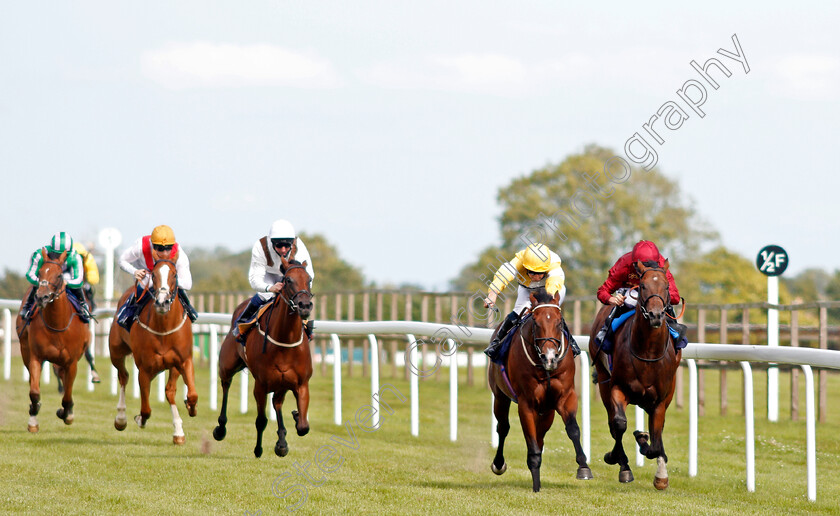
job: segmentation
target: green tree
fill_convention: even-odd
[[[530,242],[544,242],[562,257],[568,291],[572,295],[592,295],[604,280],[610,267],[639,240],[646,239],[656,242],[662,252],[676,267],[684,258],[697,254],[701,248],[717,240],[717,233],[698,217],[691,203],[685,200],[676,181],[667,178],[656,169],[646,171],[637,168],[623,169],[620,163],[612,159],[616,154],[609,149],[589,144],[581,154],[571,155],[558,165],[548,165],[525,176],[517,178],[499,190],[498,200],[503,210],[500,218],[501,246],[485,248],[477,261],[466,266],[452,283],[454,287],[467,290],[486,289],[487,276]],[[605,173],[605,166],[609,161],[610,171],[616,182],[612,182]]]
[[[3,276],[0,280],[0,299],[22,299],[31,285],[22,274],[17,273],[6,268]]]
[[[832,279],[832,275],[828,272],[822,269],[816,268],[810,268],[804,270],[797,275],[790,277],[782,276],[781,282],[786,285],[791,295],[795,302],[808,302],[828,299],[826,289]],[[832,297],[832,299],[840,299],[840,297]]]

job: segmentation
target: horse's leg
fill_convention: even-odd
[[[510,429],[509,412],[511,401],[506,395],[500,392],[494,392],[494,404],[493,408],[494,416],[497,422],[497,431],[499,442],[495,457],[491,463],[491,470],[497,475],[501,475],[506,471],[507,467],[504,457],[504,447],[505,441]]]
[[[573,443],[576,455],[576,461],[579,467],[576,476],[577,479],[593,479],[591,471],[587,463],[587,458],[583,451],[580,441],[580,430],[576,418],[576,414],[578,403],[577,395],[574,390],[569,389],[567,395],[558,400],[557,410],[564,422],[567,435]]]
[[[30,376],[30,402],[28,431],[34,433],[39,432],[39,426],[37,418],[41,405],[40,400],[40,380],[42,368],[42,362],[32,355],[26,365]]]
[[[116,329],[112,326],[109,338],[110,360],[118,373],[119,389],[119,395],[117,407],[117,412],[114,423],[115,428],[119,431],[123,431],[127,427],[126,406],[126,386],[129,378],[129,374],[125,365],[125,358],[131,351],[127,344],[121,340]]]
[[[177,389],[177,380],[180,375],[178,369],[174,367],[169,369],[169,374],[165,389],[166,398],[171,408],[173,424],[173,443],[177,445],[181,445],[185,443],[185,433],[184,435],[182,420],[179,414],[175,400]]]
[[[538,429],[537,414],[536,410],[529,406],[524,400],[520,399],[518,409],[520,420],[525,438],[527,450],[527,458],[526,462],[532,476],[532,486],[534,492],[539,492],[541,487],[540,478],[540,472],[542,448],[542,440],[538,435]]]
[[[287,432],[283,420],[282,411],[282,407],[285,396],[285,391],[275,391],[272,401],[273,409],[276,413],[278,428],[277,433],[278,439],[275,446],[275,454],[280,457],[283,457],[287,455],[289,450],[286,438]]]
[[[195,417],[197,413],[196,408],[198,396],[195,386],[194,373],[194,366],[192,356],[190,356],[181,366],[179,370],[187,387],[187,397],[184,402],[190,417]]]
[[[61,369],[55,364],[52,365],[54,374],[57,380],[57,386],[59,395],[64,393],[64,383],[62,379],[63,374]]]
[[[607,409],[610,432],[615,441],[614,449],[604,455],[604,461],[608,464],[620,464],[619,481],[624,483],[633,481],[633,475],[629,465],[628,458],[623,448],[622,439],[627,427],[627,419],[625,413],[627,402],[626,398],[619,388],[615,387],[610,390],[610,398],[604,402]]]
[[[257,441],[253,452],[258,459],[263,454],[262,441],[263,432],[267,425],[268,420],[265,413],[267,398],[266,386],[255,379],[255,384],[253,393],[256,401],[257,409],[257,415],[255,425],[257,432]]]
[[[146,423],[150,417],[151,413],[151,409],[149,400],[150,388],[152,378],[150,374],[146,371],[144,367],[138,367],[138,381],[140,389],[141,399],[141,407],[140,414],[135,417],[135,421],[140,428],[145,428]]]
[[[56,414],[58,418],[62,419],[66,425],[71,425],[74,419],[73,408],[72,392],[77,371],[77,361],[71,361],[70,364],[62,368],[62,374],[64,378],[64,392],[62,402],[62,408],[57,410]]]
[[[640,452],[650,459],[655,459],[657,462],[657,469],[654,479],[654,485],[657,489],[662,490],[666,489],[669,484],[667,468],[667,456],[664,450],[664,444],[662,436],[665,422],[665,414],[668,407],[673,396],[674,390],[673,385],[671,391],[666,399],[659,403],[649,415],[649,428],[651,433],[635,431],[634,436],[640,447]]]
[[[218,372],[220,381],[222,388],[222,401],[220,413],[218,420],[218,426],[214,428],[213,433],[214,439],[221,441],[226,437],[227,410],[228,394],[234,375],[245,367],[245,363],[241,360],[236,352],[236,348],[227,342],[237,345],[240,345],[231,338],[224,341],[220,351],[218,366]]]
[[[292,415],[295,422],[296,431],[299,436],[304,436],[309,432],[310,428],[308,420],[309,388],[308,381],[298,387],[297,390],[292,390],[296,398],[298,410],[296,411],[292,411]]]

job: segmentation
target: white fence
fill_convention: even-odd
[[[419,377],[429,372],[419,367],[416,334],[437,347],[435,368],[450,367],[450,440],[457,440],[458,361],[451,358],[461,344],[486,344],[492,335],[491,329],[429,323],[396,321],[361,322],[315,321],[315,333],[330,335],[334,361],[334,423],[341,426],[342,413],[341,366],[340,336],[366,336],[370,344],[371,375],[372,423],[375,428],[379,423],[379,352],[377,335],[405,335],[408,353],[408,364],[415,374],[410,374],[411,435],[419,436]],[[744,375],[745,397],[746,484],[749,491],[755,491],[754,423],[751,361],[798,365],[804,370],[806,387],[806,439],[807,493],[810,500],[816,500],[816,461],[814,383],[811,367],[840,369],[840,352],[802,348],[690,343],[683,353],[689,372],[689,476],[696,476],[698,471],[697,432],[699,398],[696,359],[740,362]],[[228,329],[231,314],[201,313],[196,323],[207,326],[210,338],[210,362],[209,409],[217,410],[217,365],[220,327]],[[589,368],[588,336],[576,336],[582,351],[579,366],[584,375],[580,395],[581,444],[586,455],[590,458],[590,385],[585,375]],[[3,311],[4,378],[9,380],[11,371],[11,309],[17,309],[20,302],[0,300],[0,307]],[[240,410],[247,413],[248,397],[248,374],[241,374]],[[636,429],[644,430],[644,412],[636,407]],[[161,374],[158,385],[159,400],[164,400],[164,378]],[[497,446],[497,436],[491,412],[491,443]],[[116,395],[116,371],[112,369],[111,392]],[[113,315],[112,310],[97,310],[99,317]],[[637,465],[642,466],[645,460],[637,448]],[[134,397],[139,396],[135,373]],[[108,350],[106,334],[103,349]],[[47,376],[49,368],[43,368]]]

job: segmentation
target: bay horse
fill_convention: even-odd
[[[595,360],[600,394],[607,412],[610,432],[615,441],[614,448],[603,457],[607,464],[620,465],[619,482],[632,482],[633,476],[622,443],[622,437],[627,428],[626,408],[628,404],[635,404],[647,411],[650,433],[635,431],[634,436],[642,454],[649,459],[658,461],[654,481],[656,489],[663,490],[668,487],[667,459],[662,438],[666,411],[675,393],[676,377],[681,358],[681,350],[676,350],[665,322],[666,310],[671,304],[666,274],[669,264],[667,259],[663,267],[647,267],[641,261],[635,264],[640,279],[639,296],[635,315],[615,332],[612,358],[613,370],[610,375],[599,360]],[[606,304],[597,315],[590,335],[590,352],[593,357],[599,352],[595,337],[612,307]]]
[[[288,258],[280,257],[284,272],[283,287],[257,319],[253,329],[246,336],[245,347],[237,342],[232,333],[228,333],[220,349],[219,374],[223,392],[221,411],[213,435],[217,441],[223,440],[226,433],[228,395],[233,376],[247,366],[254,378],[253,394],[257,405],[257,417],[255,422],[257,438],[254,454],[258,459],[263,454],[262,435],[268,421],[265,412],[268,393],[273,393],[272,403],[278,424],[277,439],[274,450],[276,455],[282,457],[288,454],[287,432],[283,421],[282,408],[286,393],[291,390],[297,401],[297,410],[291,412],[298,436],[305,436],[310,430],[308,419],[309,391],[308,383],[313,371],[309,342],[304,326],[313,309],[312,294],[310,290],[311,279],[306,270],[306,260],[302,264],[293,260],[296,249],[293,245]],[[232,317],[232,324],[236,324],[238,317],[249,301],[245,301],[237,307]]]
[[[74,421],[72,392],[77,370],[77,363],[90,341],[89,324],[80,319],[69,299],[62,271],[67,255],[66,250],[55,260],[51,260],[45,249],[41,249],[43,263],[38,272],[38,283],[35,298],[35,307],[27,325],[18,313],[16,324],[21,350],[22,359],[29,373],[30,389],[30,403],[28,430],[33,433],[40,431],[37,418],[40,408],[40,381],[43,362],[48,361],[58,366],[58,374],[65,386],[61,406],[55,414],[66,424],[70,425]]]
[[[578,466],[577,479],[591,479],[592,475],[580,442],[580,431],[576,418],[578,400],[574,385],[575,369],[574,354],[569,352],[570,347],[563,332],[564,327],[558,292],[552,298],[542,289],[531,293],[531,317],[513,331],[510,350],[503,366],[491,362],[489,369],[489,384],[494,397],[494,414],[497,421],[499,445],[490,469],[497,475],[503,474],[507,468],[503,453],[505,440],[510,428],[509,409],[512,400],[518,403],[518,410],[527,448],[527,465],[532,475],[533,491],[537,493],[541,489],[540,470],[545,435],[552,425],[556,411],[564,421],[566,432],[574,447]]]
[[[154,376],[168,369],[169,375],[165,389],[166,398],[171,408],[173,428],[173,443],[179,445],[185,442],[183,423],[178,411],[175,400],[178,376],[183,376],[188,392],[184,402],[191,418],[196,415],[197,394],[194,380],[192,323],[178,298],[177,274],[174,255],[169,259],[161,259],[156,250],[152,252],[156,263],[150,273],[152,302],[147,302],[140,311],[129,333],[114,319],[110,330],[109,343],[111,362],[117,370],[120,385],[118,405],[114,425],[117,430],[122,431],[127,427],[125,390],[129,377],[125,364],[125,357],[132,354],[137,367],[141,398],[141,411],[134,419],[139,428],[144,428],[151,414],[149,399],[150,386]],[[120,297],[119,306],[123,304],[136,288],[135,284]]]

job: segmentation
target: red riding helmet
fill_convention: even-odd
[[[632,251],[632,258],[634,262],[640,261],[643,262],[658,262],[660,257],[659,251],[654,242],[642,240],[635,245]]]

